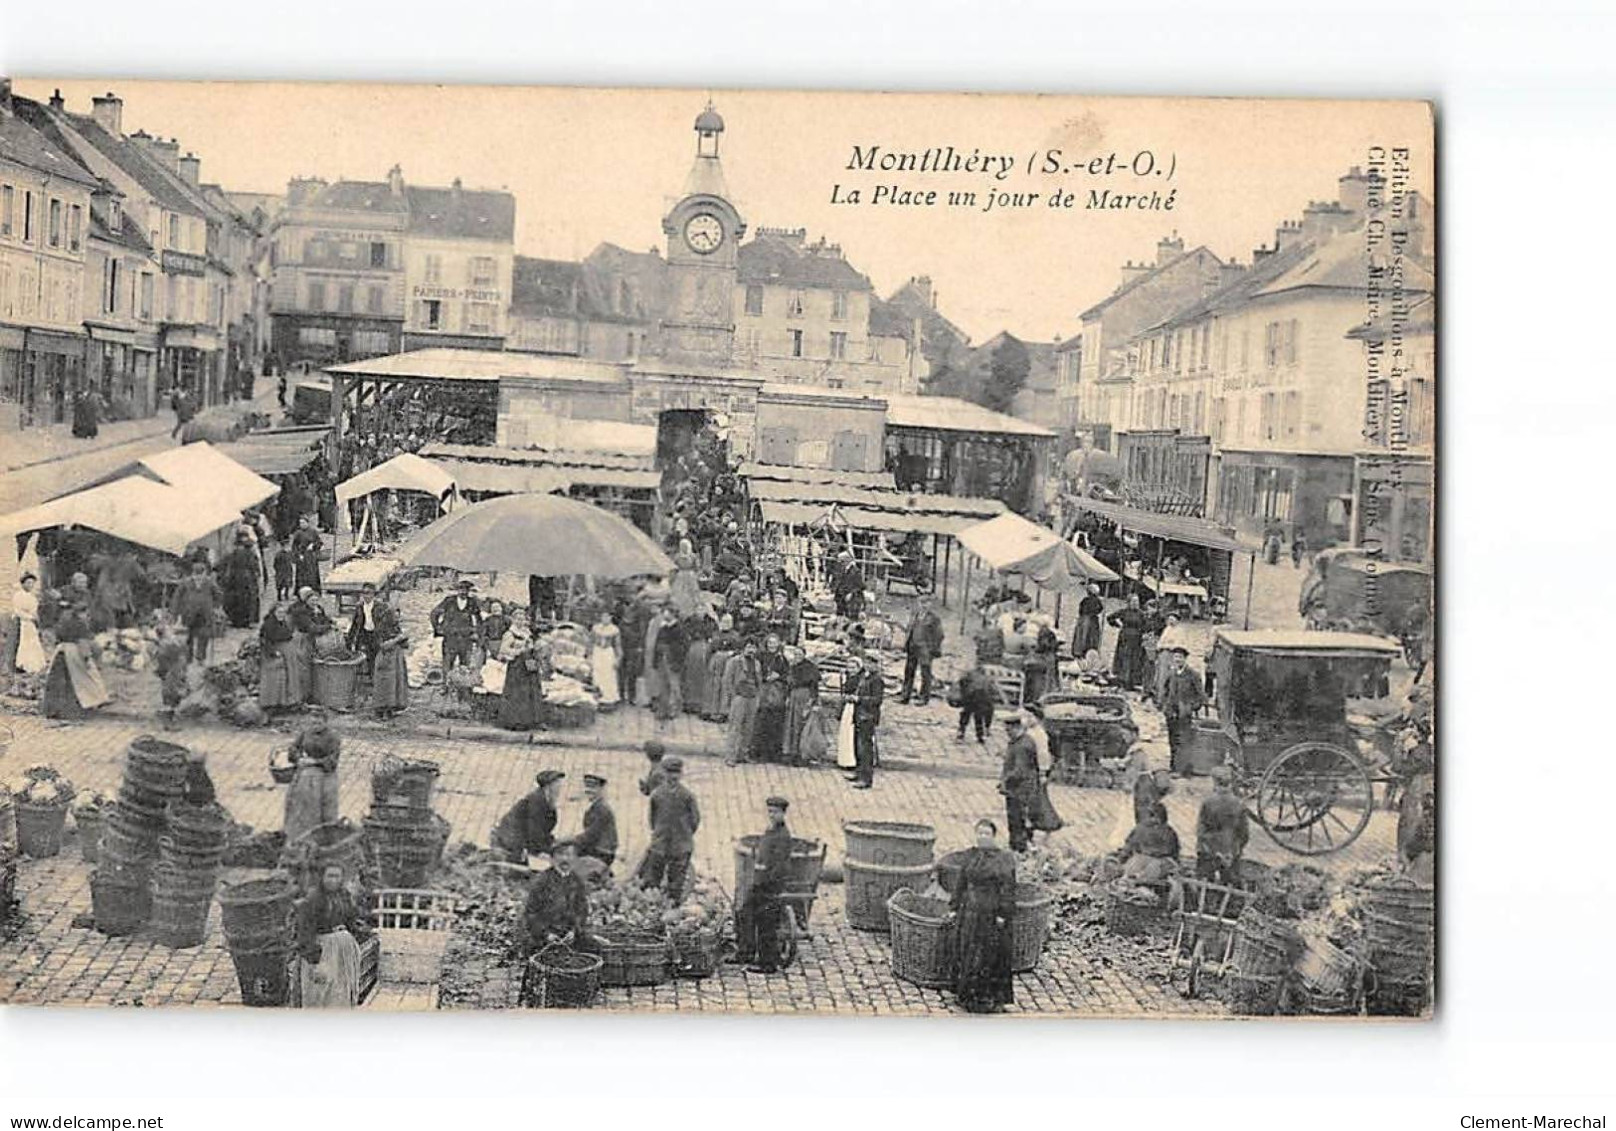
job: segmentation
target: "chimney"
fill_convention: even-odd
[[[388,172],[387,177],[390,194],[396,197],[402,197],[404,190],[404,180],[400,164],[395,164]]]
[[[1252,257],[1253,266],[1274,254],[1276,248],[1270,248],[1265,245],[1260,245],[1253,250]]]
[[[200,186],[200,159],[192,153],[188,153],[178,160],[178,170],[182,178],[193,187]]]
[[[1156,266],[1161,266],[1176,258],[1184,252],[1184,242],[1175,229],[1169,237],[1165,237],[1158,242],[1157,249],[1157,261]]]
[[[1230,284],[1242,276],[1247,268],[1232,259],[1220,265],[1218,285],[1223,286]]]
[[[1294,245],[1301,237],[1301,226],[1299,221],[1282,221],[1280,225],[1276,230],[1274,252],[1279,252],[1290,246]]]
[[[932,279],[928,276],[918,276],[910,278],[910,284],[926,306],[935,309],[936,304],[934,299]]]
[[[172,172],[178,172],[179,147],[177,139],[171,138],[166,140],[155,138],[149,142],[148,152],[161,164]]]
[[[115,137],[122,137],[121,122],[122,100],[109,90],[104,96],[97,96],[92,99],[92,119],[104,130]]]
[[[1311,202],[1304,211],[1301,226],[1301,238],[1321,243],[1350,227],[1356,219],[1355,213],[1334,202]]]
[[[1342,176],[1338,179],[1338,200],[1341,206],[1348,211],[1362,215],[1368,211],[1368,202],[1370,194],[1371,178],[1362,172],[1361,167],[1354,165]]]
[[[58,87],[53,92],[49,100],[50,107],[53,111],[60,112],[64,110],[65,106],[65,101]]]
[[[1127,285],[1137,278],[1147,273],[1154,268],[1148,263],[1135,263],[1131,260],[1127,260],[1121,269],[1121,279],[1118,286],[1118,290]]]
[[[452,200],[454,204],[458,206],[461,202],[463,197],[463,190],[461,178],[457,176],[452,183],[451,190]]]
[[[301,178],[295,177],[289,180],[286,197],[287,207],[295,207],[302,204],[316,195],[326,186],[326,182],[321,178],[316,177],[308,178]]]

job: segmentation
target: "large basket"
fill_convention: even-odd
[[[721,926],[712,926],[694,930],[670,930],[668,943],[672,973],[677,977],[698,979],[709,977],[716,972],[725,952],[725,937]]]
[[[932,871],[930,860],[908,865],[880,865],[849,858],[844,861],[846,898],[845,911],[848,924],[858,930],[882,932],[889,930],[888,901],[902,888],[914,889],[924,887]]]
[[[1248,975],[1241,973],[1228,973],[1225,977],[1223,990],[1225,1000],[1232,1012],[1239,1015],[1258,1016],[1270,1016],[1277,1013],[1285,980],[1283,974],[1269,975]]]
[[[74,812],[74,821],[78,834],[81,859],[87,863],[97,863],[102,822],[102,813],[97,809],[81,809]]]
[[[69,802],[63,801],[45,805],[38,805],[19,799],[15,803],[18,845],[23,854],[31,858],[44,858],[58,855],[63,845]]]
[[[1337,947],[1318,934],[1310,934],[1304,937],[1302,950],[1293,967],[1296,976],[1302,987],[1313,997],[1334,998],[1350,995],[1360,976],[1360,964],[1353,956]]]
[[[99,870],[91,874],[92,909],[97,931],[110,936],[125,936],[134,934],[150,919],[152,912],[152,894],[149,885],[143,882],[123,883],[114,878],[102,875]]]
[[[602,962],[598,980],[602,986],[626,987],[662,984],[669,979],[669,945],[666,936],[634,931],[610,931],[597,934]]]
[[[881,821],[856,820],[844,822],[846,860],[886,867],[908,867],[931,863],[936,836],[935,828],[928,825]]]
[[[411,760],[373,770],[371,779],[373,800],[376,805],[399,806],[417,810],[431,810],[435,782],[441,771],[440,764],[425,760]]]
[[[289,922],[296,890],[288,877],[278,875],[270,878],[253,879],[224,886],[219,893],[222,929],[233,950],[239,942],[246,949],[254,949],[267,939],[285,939],[289,933]]]
[[[232,948],[230,954],[235,967],[244,1006],[270,1007],[285,1006],[290,996],[291,957],[289,947],[284,941],[276,941],[254,950]]]
[[[1358,1014],[1362,1009],[1362,997],[1355,986],[1333,994],[1322,993],[1297,980],[1291,980],[1286,983],[1280,1003],[1282,1011],[1290,1014],[1322,1016],[1348,1016]]]
[[[585,1008],[593,1002],[601,986],[604,961],[600,956],[580,953],[560,944],[551,944],[532,956],[526,965],[522,999],[525,1005],[541,1008]]]
[[[953,921],[948,918],[949,906],[945,901],[920,895],[909,888],[902,888],[888,900],[888,914],[892,944],[891,967],[895,976],[924,987],[945,987],[953,984],[956,958],[956,932]]]
[[[1266,977],[1282,975],[1289,970],[1300,949],[1300,941],[1294,929],[1249,907],[1240,917],[1232,955],[1233,965],[1240,973],[1249,977]]]
[[[1105,902],[1105,922],[1107,930],[1112,934],[1125,937],[1136,937],[1163,934],[1165,924],[1172,921],[1167,902],[1163,900],[1149,905],[1130,901],[1121,897],[1116,891],[1107,890]]]
[[[356,700],[359,675],[366,662],[363,656],[348,659],[318,658],[313,659],[313,697],[316,702],[329,708],[345,711],[353,708]]]
[[[1365,1012],[1371,1016],[1406,1017],[1417,1017],[1423,1015],[1431,1005],[1430,982],[1424,977],[1409,979],[1391,979],[1377,974],[1370,981],[1365,997]]]
[[[1016,910],[1012,925],[1012,943],[1011,960],[1013,972],[1022,973],[1033,970],[1037,965],[1048,937],[1053,916],[1055,901],[1054,893],[1035,884],[1021,883],[1016,887]]]

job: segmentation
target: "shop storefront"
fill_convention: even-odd
[[[0,329],[0,400],[7,406],[2,427],[25,428],[64,423],[71,417],[72,397],[82,381],[86,339],[79,335],[41,329],[6,327]]]
[[[1433,461],[1430,456],[1405,453],[1380,452],[1360,454],[1356,459],[1355,506],[1353,544],[1377,552],[1386,560],[1432,564],[1434,533]]]
[[[168,400],[176,390],[185,390],[199,407],[215,405],[224,399],[222,368],[222,354],[218,332],[209,326],[171,324],[164,327],[159,362],[159,401]]]
[[[1216,519],[1250,536],[1261,537],[1272,527],[1280,527],[1286,540],[1301,532],[1312,550],[1348,542],[1352,529],[1354,459],[1350,456],[1298,453],[1238,451],[1225,449],[1220,462]]]

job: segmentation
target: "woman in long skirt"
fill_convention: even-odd
[[[85,607],[75,606],[68,609],[57,622],[56,631],[58,642],[47,676],[42,696],[42,710],[45,717],[60,719],[81,719],[111,700],[93,657],[91,635]]]
[[[621,633],[607,612],[602,609],[598,620],[591,630],[591,648],[590,659],[592,675],[601,707],[615,707],[620,701],[619,667],[621,660]]]
[[[297,600],[288,609],[288,619],[294,630],[290,658],[298,673],[295,683],[301,693],[301,702],[307,703],[311,700],[313,691],[313,673],[314,641],[333,629],[331,622],[320,603],[318,594],[310,587],[304,586],[299,592]]]
[[[298,1002],[302,1008],[351,1008],[358,1004],[360,957],[358,940],[371,934],[368,917],[349,888],[343,866],[332,863],[323,868],[317,888],[295,906],[296,972]]]
[[[1144,646],[1143,641],[1146,625],[1146,616],[1140,608],[1137,594],[1129,595],[1127,607],[1111,614],[1106,621],[1119,630],[1112,666],[1113,675],[1117,683],[1126,688],[1138,689],[1144,676]]]
[[[391,716],[405,709],[409,702],[409,689],[406,656],[406,637],[396,633],[379,643],[372,676],[372,707],[380,716]]]
[[[726,613],[720,618],[718,631],[709,643],[707,672],[702,716],[711,721],[723,721],[727,719],[729,705],[725,697],[725,685],[724,678],[729,660],[738,649],[738,638],[734,631],[732,618]]]
[[[707,679],[711,639],[717,631],[717,626],[709,611],[704,608],[696,616],[686,620],[684,625],[687,639],[686,657],[681,681],[682,709],[687,714],[702,714],[707,696]]]
[[[801,648],[793,646],[785,649],[790,666],[788,672],[788,693],[783,750],[784,761],[788,764],[801,764],[804,760],[801,749],[803,732],[811,710],[817,701],[820,678],[819,667],[806,658]]]
[[[1099,650],[1101,643],[1101,618],[1104,612],[1104,603],[1099,594],[1099,587],[1091,582],[1078,606],[1078,623],[1074,635],[1072,652],[1075,657],[1082,658],[1091,650]]]
[[[259,618],[261,586],[260,558],[244,532],[238,534],[235,546],[225,560],[222,571],[223,609],[233,627],[246,628]]]
[[[36,594],[37,578],[33,573],[24,573],[13,596],[13,612],[16,618],[16,649],[13,661],[16,670],[28,674],[38,674],[45,671],[47,663],[38,628],[39,601]]]
[[[758,657],[761,684],[752,741],[751,760],[766,763],[779,763],[783,758],[789,691],[789,662],[783,652],[780,638],[772,632],[765,637],[764,647]]]
[[[975,825],[976,846],[965,852],[950,906],[957,922],[957,963],[954,988],[959,1005],[971,1012],[995,1012],[1013,1001],[1011,945],[1015,911],[1016,865],[1014,856],[997,845],[995,823],[984,819]]]
[[[542,721],[544,697],[543,680],[548,673],[547,650],[538,638],[534,638],[520,655],[508,663],[498,714],[498,724],[508,730],[529,731],[536,729]]]
[[[675,570],[670,581],[669,604],[673,606],[681,618],[692,618],[705,608],[705,602],[701,594],[698,577],[699,562],[688,539],[682,539],[673,558]]]
[[[294,742],[291,754],[296,769],[285,800],[283,831],[287,845],[295,843],[315,828],[338,820],[340,736],[328,727],[319,724],[302,732]]]
[[[301,705],[304,701],[301,666],[295,653],[294,642],[295,632],[287,616],[287,602],[276,602],[260,627],[260,674],[258,696],[259,705],[268,712]]]

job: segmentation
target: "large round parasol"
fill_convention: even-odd
[[[493,498],[450,513],[429,524],[395,554],[405,566],[447,567],[466,572],[509,572],[550,577],[585,575],[611,580],[647,575],[664,576],[673,571],[673,563],[653,541],[625,519],[593,505],[550,494],[528,493]]]

